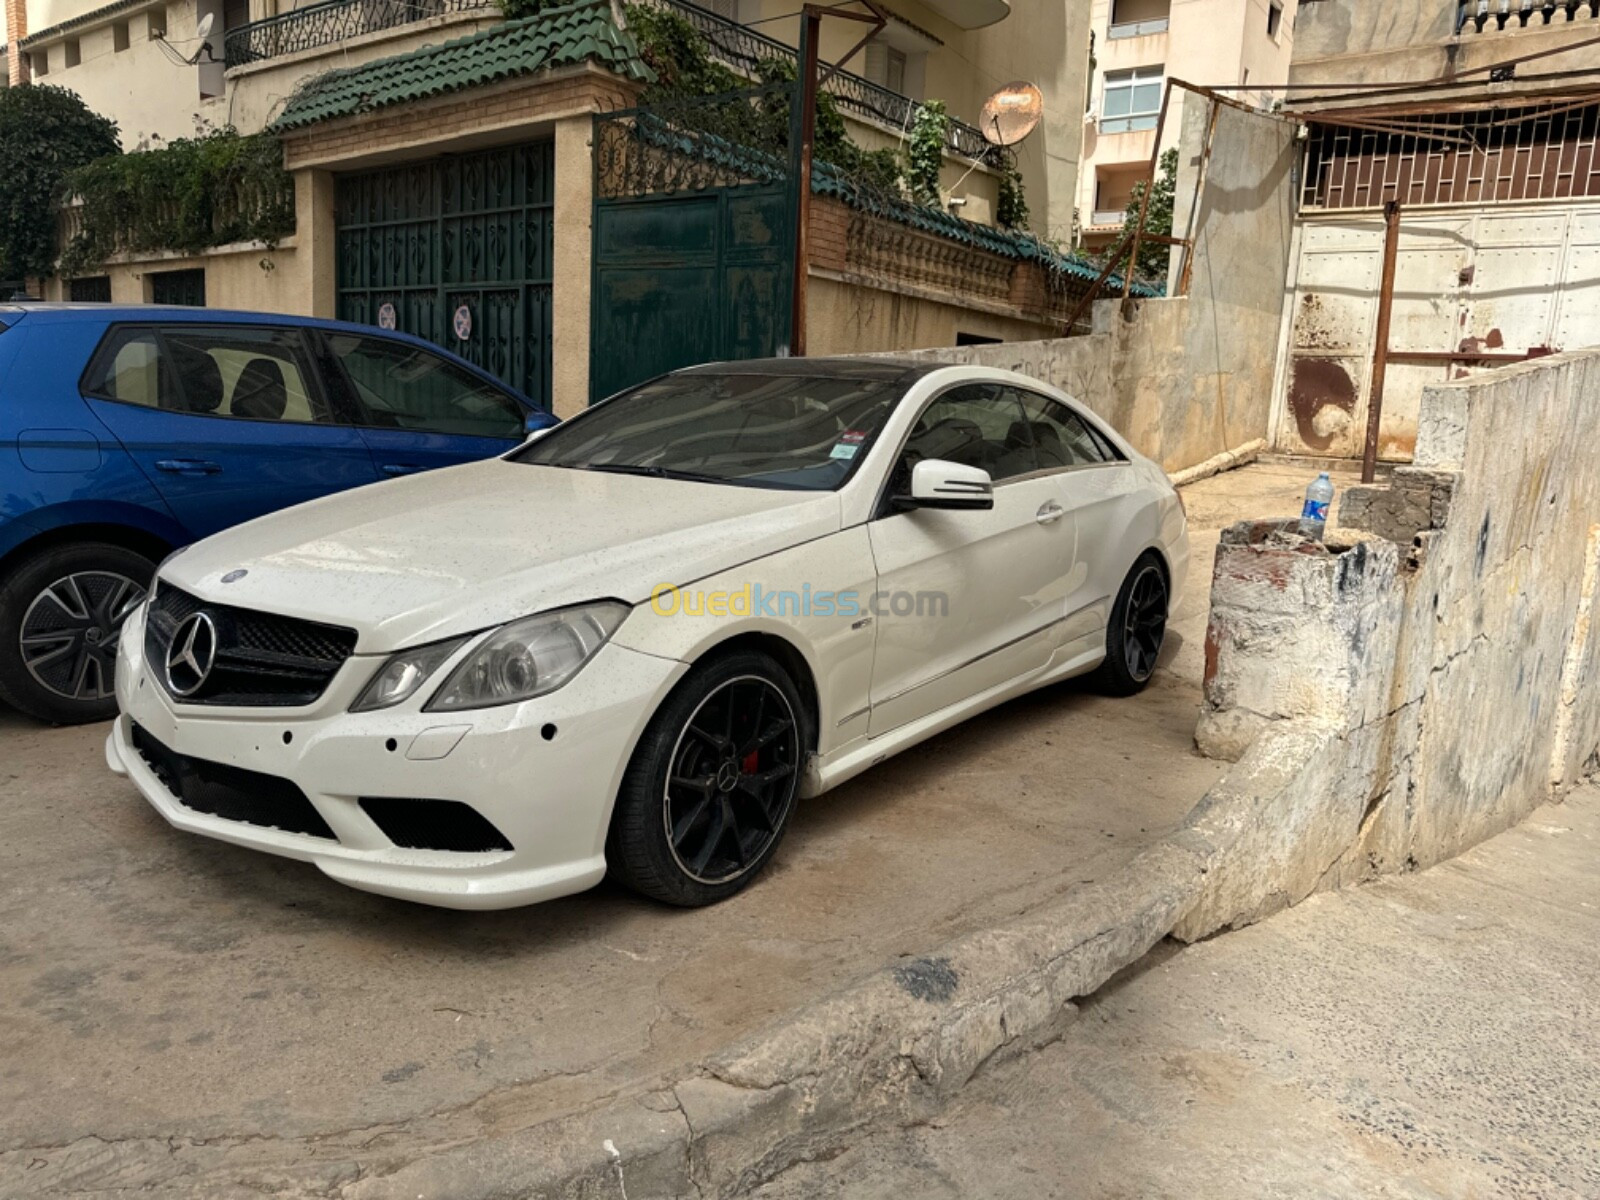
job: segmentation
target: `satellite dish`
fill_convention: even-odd
[[[1010,146],[1019,142],[1035,129],[1043,116],[1043,95],[1038,87],[1026,81],[1017,81],[1007,84],[995,92],[983,105],[978,123],[980,130],[988,141],[998,146]]]
[[[209,36],[214,24],[214,13],[207,13],[199,21],[196,32],[196,40],[204,42]]]

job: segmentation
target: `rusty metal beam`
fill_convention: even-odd
[[[1389,341],[1400,227],[1400,205],[1396,200],[1385,203],[1385,230],[1382,269],[1368,400],[1367,428],[1363,454],[1362,483],[1374,482],[1386,369],[1389,353]]]
[[[796,358],[806,355],[808,280],[808,251],[812,166],[816,120],[818,44],[822,9],[808,3],[803,10],[800,44],[800,74],[798,102],[800,106],[798,147],[792,185],[798,188],[792,273],[790,354]]]
[[[1089,308],[1100,289],[1108,279],[1131,240],[1131,232],[1124,234],[1107,257],[1100,273],[1078,302],[1067,319],[1065,328],[1069,336],[1085,311]]]
[[[1423,365],[1483,362],[1494,363],[1520,363],[1541,356],[1531,351],[1522,353],[1510,352],[1466,352],[1410,351],[1390,350],[1387,355],[1387,361]]]
[[[1169,102],[1175,82],[1170,80],[1164,90],[1144,186],[1141,197],[1138,217],[1133,230],[1132,245],[1125,272],[1122,295],[1125,300],[1130,296],[1133,279],[1138,267],[1140,246],[1151,194],[1155,185],[1161,154],[1161,140],[1164,132]]]
[[[1176,292],[1178,296],[1187,295],[1191,284],[1194,261],[1193,239],[1197,235],[1204,191],[1215,134],[1222,106],[1214,98],[1208,98],[1209,114],[1207,130],[1197,171],[1190,211],[1187,218],[1183,262]]]
[[[825,83],[886,27],[888,18],[884,10],[873,0],[858,0],[868,10],[870,15],[845,11],[835,6],[830,6],[827,10],[828,15],[872,25],[871,29],[836,61],[828,66],[819,79],[819,85]],[[815,6],[807,5],[808,9]]]

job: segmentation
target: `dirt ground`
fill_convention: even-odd
[[[1176,823],[1223,769],[1192,750],[1211,552],[1219,525],[1241,517],[1293,514],[1308,476],[1304,466],[1266,465],[1219,476],[1186,489],[1197,558],[1158,680],[1134,701],[1108,701],[1069,684],[1014,702],[946,734],[801,809],[787,841],[759,884],[711,911],[668,911],[612,887],[529,909],[483,915],[435,910],[346,890],[307,866],[175,832],[103,764],[104,727],[50,730],[0,710],[0,1196],[175,1183],[192,1171],[237,1161],[241,1179],[270,1180],[270,1161],[305,1162],[354,1146],[452,1142],[573,1110],[695,1058],[869,972],[1107,872]]]

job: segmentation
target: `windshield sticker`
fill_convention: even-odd
[[[841,433],[830,453],[830,458],[834,460],[852,460],[867,436],[864,431],[846,430]]]

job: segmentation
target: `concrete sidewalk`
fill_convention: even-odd
[[[756,1193],[763,1200],[827,1197],[1229,1197],[1600,1197],[1600,1025],[1600,788],[1589,786],[1467,854],[1428,872],[1318,897],[1258,925],[1183,949],[1165,944],[1094,996],[1060,1042],[980,1075],[933,1125],[863,1141],[836,1158],[793,1168]]]

